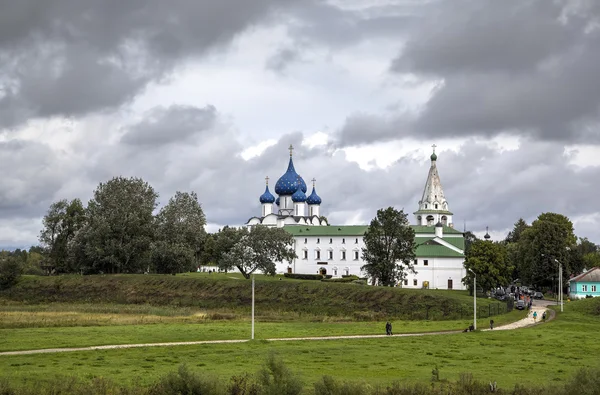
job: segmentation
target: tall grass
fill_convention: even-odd
[[[476,381],[470,373],[462,373],[456,381],[439,381],[435,380],[428,384],[406,384],[396,381],[387,385],[371,384],[365,381],[341,381],[329,376],[324,376],[311,386],[304,386],[292,371],[276,355],[270,355],[262,368],[255,374],[234,375],[228,380],[191,370],[185,365],[179,366],[178,370],[157,379],[156,383],[145,387],[137,385],[129,386],[119,385],[106,378],[96,378],[86,381],[73,377],[59,377],[43,383],[35,383],[29,386],[14,386],[6,379],[0,380],[0,395],[57,395],[62,394],[85,395],[272,395],[298,395],[303,394],[326,395],[478,395],[493,393],[501,395],[513,394],[526,395],[594,395],[600,393],[600,369],[581,369],[563,385],[551,385],[543,383],[535,387],[528,387],[517,384],[514,388],[498,388],[494,382]]]

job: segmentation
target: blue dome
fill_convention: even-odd
[[[320,205],[322,202],[321,198],[317,195],[316,190],[316,189],[313,185],[313,189],[312,192],[305,202],[310,205]]]
[[[288,167],[288,168],[285,174],[280,177],[275,186],[275,192],[279,195],[291,195],[295,193],[298,188],[298,182],[300,185],[302,193],[306,193],[307,189],[306,183],[296,172],[294,168],[293,162],[291,156]]]
[[[270,192],[267,185],[264,193],[260,196],[259,201],[260,199],[260,203],[273,203],[275,202],[275,198]]]
[[[280,204],[280,199],[278,196],[276,200],[275,199],[275,203],[278,207]]]
[[[295,202],[304,202],[308,199],[307,198],[305,194],[302,190],[301,188],[298,188],[294,194],[292,196],[292,201]]]

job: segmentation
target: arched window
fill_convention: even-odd
[[[431,215],[430,215],[426,217],[427,222],[427,226],[431,226],[434,225],[434,217]]]
[[[448,221],[447,216],[442,216],[441,219],[441,223],[446,226]]]
[[[338,269],[339,268],[335,267],[333,269],[333,275],[336,276],[338,275]]]

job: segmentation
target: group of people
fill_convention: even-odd
[[[536,322],[538,314],[537,315],[537,311],[534,311],[532,315],[534,320],[534,322]],[[546,316],[546,311],[544,311],[542,315],[542,322],[545,322],[547,315]]]
[[[392,324],[388,321],[386,324],[385,329],[386,327],[386,335],[390,335],[394,334],[392,332]]]

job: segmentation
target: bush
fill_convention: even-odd
[[[12,257],[4,258],[0,261],[0,290],[9,288],[16,284],[18,280],[21,275],[22,270],[19,262],[16,258]]]
[[[338,278],[332,279],[334,278],[328,279],[326,279],[328,278],[320,280],[323,282],[328,282],[345,283],[349,283],[358,280],[355,280],[351,278]]]
[[[288,278],[304,280],[321,280],[325,277],[324,276],[320,274],[306,274],[290,273],[286,273],[285,272],[284,277]]]
[[[359,278],[358,276],[354,275],[342,275],[342,278],[349,279],[358,280]]]
[[[181,365],[176,373],[171,373],[164,377],[148,391],[148,395],[177,395],[181,394],[192,395],[219,395],[225,393],[222,383],[217,378],[203,377],[196,373],[190,372],[185,365]]]
[[[297,395],[301,393],[303,389],[302,383],[296,375],[292,373],[282,360],[278,358],[272,353],[267,357],[266,365],[258,374],[258,380],[261,385],[263,390],[262,394],[269,395]]]

